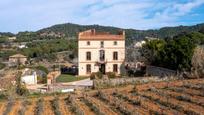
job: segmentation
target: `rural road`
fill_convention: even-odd
[[[89,80],[91,79],[89,78],[87,79],[86,79],[78,81],[71,82],[65,83],[61,83],[59,84],[66,85],[79,86],[93,86],[93,80]]]

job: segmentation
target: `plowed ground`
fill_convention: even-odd
[[[104,113],[108,115],[131,114],[138,114],[142,115],[153,114],[165,114],[170,115],[179,114],[191,114],[202,115],[204,112],[204,79],[196,79],[192,80],[187,80],[167,82],[151,83],[144,84],[135,86],[131,85],[117,88],[104,89],[99,91],[95,90],[89,92],[85,92],[80,94],[66,94],[66,96],[58,96],[59,101],[58,102],[58,109],[53,108],[52,102],[57,96],[42,97],[43,101],[41,114],[50,115],[54,115],[57,109],[63,115],[73,115],[80,111],[86,115],[92,115]],[[23,100],[16,100],[9,111],[9,115],[17,115],[20,110],[24,107],[26,108],[24,112],[25,115],[32,115],[36,114],[36,112],[38,98],[27,99],[30,103],[29,105],[23,106],[22,105]],[[66,98],[70,96],[70,95],[74,95],[77,108],[73,109],[72,105],[66,101]],[[0,101],[0,114],[4,114],[7,107],[7,101]],[[82,100],[86,98],[90,102],[92,106],[91,106]]]

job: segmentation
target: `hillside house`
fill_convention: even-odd
[[[118,76],[121,72],[121,69],[120,69],[125,59],[125,33],[124,31],[119,33],[120,34],[111,34],[107,32],[96,32],[95,29],[91,29],[83,32],[80,32],[78,38],[78,60],[79,76],[89,76],[91,73],[101,71],[104,75],[108,72],[113,72],[117,74]]]
[[[8,37],[8,40],[12,41],[16,40],[16,39],[15,35],[14,37]]]
[[[8,65],[13,66],[20,64],[25,65],[27,61],[27,57],[21,54],[16,54],[9,57],[9,62],[10,64]]]
[[[26,68],[27,69],[25,69],[22,71],[21,82],[26,84],[27,85],[33,85],[37,84],[37,76],[36,71]]]

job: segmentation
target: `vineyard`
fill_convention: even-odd
[[[193,80],[187,80],[166,82],[152,83],[143,84],[139,85],[130,85],[122,87],[105,89],[99,90],[94,90],[87,92],[59,95],[61,96],[46,96],[38,98],[26,99],[22,99],[7,101],[0,102],[0,114],[5,115],[67,115],[127,115],[131,115],[142,114],[140,115],[155,114],[180,115],[184,114],[195,115],[200,115],[204,113],[204,79],[197,79]]]

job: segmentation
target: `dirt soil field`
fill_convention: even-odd
[[[183,80],[167,82],[151,83],[144,84],[133,86],[135,85],[130,85],[116,88],[112,88],[99,90],[94,90],[87,92],[83,92],[78,94],[76,93],[61,95],[57,96],[59,99],[58,103],[59,108],[59,112],[63,115],[70,115],[79,114],[79,112],[83,112],[86,115],[92,115],[104,113],[109,115],[130,114],[130,115],[138,113],[139,115],[158,114],[164,114],[171,115],[180,114],[178,115],[187,114],[191,114],[202,115],[204,112],[204,79],[194,79],[192,80]],[[45,96],[40,98],[43,98],[43,103],[41,107],[38,103],[39,98],[32,98],[28,99],[30,103],[26,106],[26,110],[24,112],[25,115],[34,115],[38,111],[45,115],[54,115],[56,112],[51,102],[56,98],[56,94],[55,96]],[[22,106],[23,100],[19,99],[13,104],[10,111],[9,110],[9,115],[15,115],[24,107]],[[0,114],[4,114],[4,111],[7,110],[7,101],[0,101]],[[66,99],[71,96],[74,97],[73,101],[75,101],[78,108],[74,107],[72,104],[68,103]],[[43,109],[41,110],[36,110],[38,108]],[[88,105],[86,101],[89,101]]]

